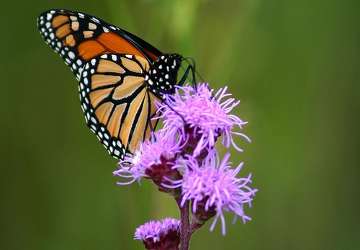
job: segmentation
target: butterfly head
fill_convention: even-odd
[[[145,78],[151,91],[158,96],[161,96],[165,94],[170,94],[174,92],[176,88],[174,88],[177,83],[177,74],[182,60],[182,56],[175,54],[164,54],[157,59],[151,66],[149,71]]]

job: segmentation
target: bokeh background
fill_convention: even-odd
[[[245,159],[244,173],[253,172],[255,185],[259,190],[252,208],[247,210],[254,220],[245,225],[228,223],[228,234],[223,238],[218,227],[211,234],[207,225],[194,236],[191,243],[192,249],[281,249],[337,249],[360,250],[360,191],[358,183],[360,175],[359,152],[360,145],[359,126],[360,97],[359,60],[360,33],[359,24],[360,1],[305,0],[301,1],[275,0],[232,0],[226,1],[204,0],[166,0],[38,1],[7,1],[2,3],[0,44],[1,50],[0,70],[1,74],[1,172],[0,176],[1,194],[0,216],[1,220],[0,250],[90,250],[143,249],[142,244],[132,239],[135,227],[149,219],[178,215],[172,200],[164,194],[158,193],[152,184],[144,181],[141,186],[117,187],[112,173],[116,164],[86,127],[79,104],[76,80],[61,60],[43,42],[36,28],[36,16],[48,8],[66,8],[91,13],[130,31],[142,37],[163,51],[180,53],[195,58],[200,74],[215,88],[228,85],[232,93],[243,102],[236,112],[249,123],[245,130],[254,142],[245,146],[245,153],[232,155],[235,163]]]

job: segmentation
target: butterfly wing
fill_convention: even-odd
[[[138,37],[122,29],[116,27],[96,17],[84,13],[66,10],[49,10],[40,15],[38,19],[38,27],[43,38],[50,47],[60,55],[73,72],[79,81],[79,89],[82,108],[88,125],[107,149],[111,155],[117,158],[122,158],[126,152],[134,152],[139,142],[149,138],[151,129],[156,126],[156,122],[151,119],[156,112],[155,101],[159,99],[149,92],[144,81],[145,73],[149,70],[150,64],[163,54],[160,51]]]
[[[134,35],[126,31],[109,24],[99,18],[86,14],[78,12],[66,10],[50,10],[41,14],[38,19],[38,27],[42,36],[46,43],[63,58],[65,62],[71,69],[78,80],[84,65],[93,58],[103,54],[109,53],[130,54],[143,57],[149,62],[155,61],[162,53],[151,45]]]
[[[92,59],[85,66],[80,78],[79,88],[81,104],[85,117],[86,121],[92,132],[96,134],[98,138],[113,157],[122,158],[128,152],[133,153],[136,149],[141,141],[149,138],[151,129],[156,126],[155,121],[150,119],[155,115],[156,111],[155,103],[158,99],[149,91],[145,82],[145,74],[149,69],[150,65],[144,57],[136,55],[118,54],[105,54]]]

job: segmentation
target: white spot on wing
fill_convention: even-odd
[[[95,134],[96,130],[96,126],[92,124],[91,127],[91,128]]]
[[[97,25],[93,23],[89,23],[88,26],[90,30],[95,30],[97,27]]]
[[[74,60],[75,56],[74,52],[70,51],[69,50],[68,55],[72,60],[73,58]]]
[[[101,23],[100,22],[97,18],[93,17],[90,19],[97,23]]]

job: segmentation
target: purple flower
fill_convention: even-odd
[[[180,151],[181,145],[177,142],[175,137],[167,135],[164,130],[158,130],[152,134],[152,138],[142,143],[137,151],[132,155],[129,154],[125,156],[124,160],[120,160],[118,170],[114,171],[113,174],[123,178],[130,179],[129,181],[121,182],[121,181],[116,184],[123,185],[130,184],[136,181],[139,181],[143,178],[148,178],[153,180],[158,186],[163,188],[162,184],[167,182],[167,180],[175,180],[180,178],[180,175],[176,169],[172,169],[175,163],[177,153]]]
[[[237,176],[243,166],[242,162],[237,168],[231,168],[229,161],[230,154],[226,154],[221,163],[216,153],[213,153],[202,162],[201,166],[194,157],[187,158],[183,164],[187,166],[181,183],[182,189],[182,206],[186,200],[192,201],[192,213],[203,223],[208,219],[215,215],[215,218],[210,228],[211,232],[220,218],[222,225],[222,233],[225,234],[225,224],[224,211],[235,213],[235,217],[241,217],[244,223],[251,218],[244,213],[244,204],[250,205],[253,198],[257,190],[250,187],[251,179],[251,174],[244,178]]]
[[[194,156],[200,155],[204,149],[210,150],[214,146],[216,141],[219,136],[223,136],[222,141],[223,145],[228,148],[231,144],[239,151],[243,151],[235,143],[233,139],[233,135],[242,137],[249,141],[251,141],[246,135],[235,130],[236,126],[240,131],[246,123],[237,116],[230,113],[240,102],[230,97],[232,94],[226,93],[227,87],[219,89],[214,95],[214,90],[210,89],[207,83],[202,83],[194,87],[190,86],[178,87],[175,94],[166,96],[164,102],[159,105],[160,117],[164,119],[164,129],[169,131],[169,134],[179,134],[181,138],[191,144],[191,149],[187,151],[193,151]]]
[[[145,245],[146,249],[161,250],[169,249],[172,250],[178,249],[179,244],[180,240],[180,221],[176,219],[170,218],[166,218],[160,221],[150,221],[138,227],[135,232],[134,238],[137,240],[141,240]]]
[[[209,88],[208,84],[204,83],[196,86],[177,87],[174,95],[166,95],[164,101],[158,104],[159,118],[163,118],[163,128],[153,133],[150,139],[140,144],[139,148],[132,154],[126,155],[124,160],[119,161],[118,169],[112,173],[122,178],[117,184],[122,185],[130,184],[143,178],[150,179],[158,186],[159,190],[173,195],[180,208],[182,223],[181,233],[182,247],[186,248],[191,234],[211,218],[215,217],[209,229],[214,230],[218,220],[221,221],[222,234],[226,234],[225,212],[233,213],[235,218],[240,217],[244,223],[251,219],[244,211],[245,206],[250,206],[257,190],[251,187],[251,174],[244,178],[238,175],[244,163],[240,163],[235,169],[231,167],[228,153],[220,161],[215,145],[218,138],[222,137],[222,143],[227,149],[232,145],[237,151],[243,151],[234,143],[235,136],[251,141],[246,135],[240,132],[246,123],[231,112],[240,103],[227,92],[227,87],[215,91]],[[173,219],[165,219],[161,221],[151,221],[137,228],[134,239],[142,240],[145,245],[146,249],[157,250],[178,250],[180,241],[180,221]],[[189,204],[191,208],[191,221],[189,217]]]

